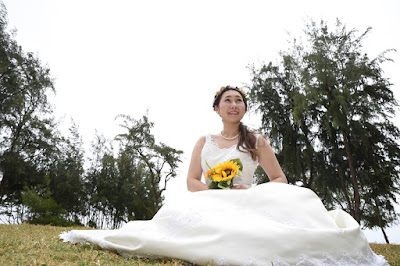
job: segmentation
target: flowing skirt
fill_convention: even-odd
[[[178,200],[167,202],[150,221],[132,221],[117,230],[73,230],[59,235],[65,242],[91,244],[97,245],[104,249],[114,250],[126,257],[165,257],[182,259],[197,264],[206,264],[212,262],[217,265],[370,265],[388,265],[383,256],[376,255],[371,249],[357,222],[348,214],[340,210],[327,211],[315,193],[309,189],[286,184],[269,182],[246,190],[212,190],[190,193]]]

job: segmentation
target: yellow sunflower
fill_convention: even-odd
[[[219,164],[213,168],[214,172],[214,173],[211,177],[213,181],[217,182],[230,180],[234,178],[236,174],[240,167],[238,166],[237,162],[229,161],[227,161],[220,164]]]

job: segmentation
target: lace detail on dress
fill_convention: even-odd
[[[359,265],[368,266],[390,266],[383,256],[374,254],[371,250],[364,252],[360,252],[358,258],[351,257],[347,252],[343,252],[342,256],[339,260],[338,258],[335,259],[331,256],[327,254],[323,254],[323,258],[321,261],[308,257],[310,256],[303,255],[299,258],[298,262],[294,264],[290,264],[286,262],[283,258],[279,257],[274,258],[272,262],[274,266],[293,266],[291,265],[300,266],[361,266]]]
[[[185,238],[187,233],[197,228],[202,221],[202,216],[195,210],[186,208],[181,210],[181,212],[175,215],[174,214],[165,219],[161,222],[165,225],[159,233],[158,233],[162,239],[167,241],[171,239],[181,238]]]
[[[221,150],[225,150],[223,151],[229,150],[235,148],[236,148],[237,144],[235,144],[230,147],[224,148],[220,148],[218,144],[215,142],[214,141],[211,136],[212,135],[209,135],[205,138],[208,138],[209,144],[214,146],[214,148]]]
[[[298,223],[294,220],[288,218],[284,218],[280,216],[275,215],[270,212],[266,210],[264,210],[262,214],[263,215],[268,219],[274,222],[294,227],[300,227]]]
[[[253,178],[254,172],[258,164],[258,160],[254,161],[249,153],[240,151],[237,148],[237,144],[234,145],[228,148],[220,148],[217,143],[214,142],[211,135],[207,135],[205,143],[201,153],[201,164],[204,177],[208,169],[206,162],[212,167],[222,162],[238,158],[240,158],[243,165],[242,177],[235,177],[234,181],[234,185],[242,184],[250,188],[253,184]],[[208,180],[205,182],[208,184],[212,181]],[[257,135],[257,141],[259,136]]]
[[[150,221],[131,221],[118,230],[72,230],[59,236],[68,242],[98,245],[104,249],[114,250],[125,257],[172,257],[197,264],[230,265],[270,265],[279,266],[295,265],[300,266],[305,265],[342,266],[351,265],[382,266],[388,265],[383,256],[376,255],[371,249],[357,222],[348,214],[340,210],[327,211],[315,193],[308,189],[275,182],[270,182],[244,190],[207,190],[188,194],[176,201],[167,202]]]
[[[342,257],[338,260],[337,258],[336,260],[327,254],[324,254],[322,260],[318,260],[310,257],[306,255],[301,255],[298,259],[296,263],[288,263],[284,259],[280,257],[276,257],[271,260],[269,264],[264,261],[257,261],[257,259],[250,257],[243,261],[240,265],[253,266],[269,265],[280,266],[361,266],[359,265],[368,266],[390,266],[384,258],[383,256],[374,254],[372,251],[365,254],[361,252],[357,258],[354,258],[348,255],[347,252],[343,252]],[[220,257],[217,259],[213,260],[215,265],[226,265],[227,258]]]

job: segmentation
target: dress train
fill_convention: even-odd
[[[371,249],[357,222],[348,214],[340,210],[327,211],[316,194],[309,189],[286,184],[270,182],[244,190],[211,190],[188,193],[178,200],[167,202],[150,221],[132,221],[117,230],[74,230],[62,233],[59,238],[74,243],[95,244],[104,249],[114,250],[126,257],[166,257],[182,259],[197,264],[206,264],[211,262],[215,265],[341,265],[388,265],[383,256],[376,255]]]

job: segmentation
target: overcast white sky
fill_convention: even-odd
[[[389,54],[395,63],[384,63],[385,76],[391,79],[396,98],[400,100],[400,2],[396,0],[374,1],[370,0],[310,1],[285,0],[281,1],[222,1],[214,0],[192,1],[159,1],[39,0],[2,0],[8,9],[9,27],[17,30],[16,39],[25,51],[34,52],[49,67],[54,78],[57,93],[53,100],[57,117],[64,120],[64,125],[68,127],[71,117],[77,123],[86,145],[95,137],[95,129],[110,139],[120,132],[115,117],[119,114],[127,114],[139,119],[149,109],[149,117],[155,124],[155,139],[185,152],[178,176],[172,183],[167,198],[186,190],[185,181],[188,162],[194,143],[202,135],[221,130],[221,122],[211,109],[213,94],[221,86],[250,84],[250,74],[247,65],[279,60],[278,52],[288,46],[288,31],[294,36],[299,36],[308,17],[318,21],[322,19],[333,23],[337,17],[350,28],[357,28],[361,34],[370,25],[372,30],[364,42],[364,48],[371,59],[386,49],[395,48],[398,52]],[[400,244],[400,227],[388,229],[389,239]],[[254,114],[248,114],[244,122],[256,128],[260,122]],[[381,232],[365,232],[369,240],[382,242]],[[400,113],[393,121],[400,128]]]

